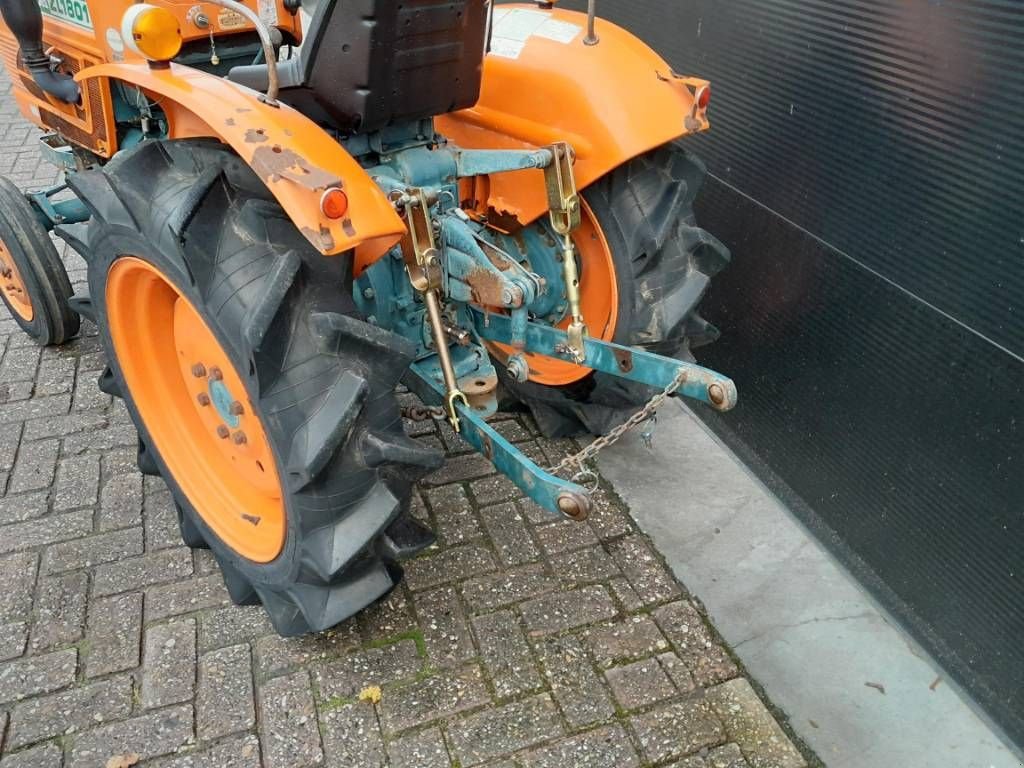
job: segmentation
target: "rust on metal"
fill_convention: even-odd
[[[615,349],[614,353],[619,369],[625,373],[632,371],[633,367],[633,356],[631,351],[627,349]]]
[[[490,461],[492,461],[494,452],[492,440],[489,435],[482,435],[482,454]]]
[[[571,519],[577,521],[583,521],[589,516],[591,503],[590,499],[578,493],[566,490],[561,492],[557,498],[557,504],[559,511]]]
[[[725,391],[719,383],[712,383],[708,388],[708,397],[714,405],[719,406],[725,402],[726,396]]]
[[[502,211],[498,211],[494,206],[488,206],[486,214],[486,220],[489,227],[506,234],[513,235],[522,229],[523,225],[515,212],[506,210]]]
[[[503,306],[504,285],[499,275],[483,268],[475,268],[465,276],[465,282],[470,286],[474,303],[490,306]]]
[[[261,128],[253,129],[251,128],[246,131],[244,139],[247,143],[261,143],[268,140],[265,130]]]
[[[318,191],[333,187],[339,187],[343,184],[340,178],[311,163],[293,150],[276,145],[260,146],[254,152],[251,164],[255,171],[265,182],[278,178],[290,180],[309,190]]]
[[[497,387],[498,381],[496,373],[485,376],[475,375],[464,377],[458,380],[458,387],[466,397],[471,407],[477,410],[482,410],[486,408],[493,394]]]

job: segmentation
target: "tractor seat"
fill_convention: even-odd
[[[486,31],[487,5],[479,0],[406,0],[400,4],[390,0],[320,0],[298,56],[278,65],[281,99],[316,121],[330,125],[346,135],[372,132],[399,122],[432,117],[474,105],[479,98]],[[227,79],[257,90],[267,90],[267,65],[233,67]]]

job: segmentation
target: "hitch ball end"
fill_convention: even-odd
[[[590,499],[579,494],[569,491],[564,491],[557,496],[557,505],[559,510],[570,519],[577,521],[581,521],[586,520],[590,512]]]

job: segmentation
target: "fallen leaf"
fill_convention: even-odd
[[[130,768],[138,764],[141,758],[138,754],[132,753],[127,754],[116,755],[109,758],[106,764],[105,768]]]
[[[365,687],[359,694],[357,698],[361,701],[367,701],[372,704],[376,704],[380,702],[382,697],[382,692],[380,687],[375,685]]]

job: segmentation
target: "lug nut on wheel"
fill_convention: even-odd
[[[197,378],[201,378],[206,376],[207,372],[205,366],[200,363],[196,363],[191,369],[192,375]]]
[[[214,367],[209,370],[209,377],[211,381],[219,381],[223,379],[223,376],[219,368]]]
[[[211,401],[209,396],[205,393],[201,393],[197,396],[197,400],[200,406],[205,407],[210,405]]]
[[[216,433],[221,439],[225,439],[229,437],[230,433],[229,429],[222,424],[217,426]]]
[[[229,407],[229,414],[233,416],[240,416],[244,414],[244,408],[242,404],[238,401],[233,401]]]
[[[242,445],[246,443],[247,439],[245,435],[242,431],[234,432],[233,438],[232,438],[235,445]]]

